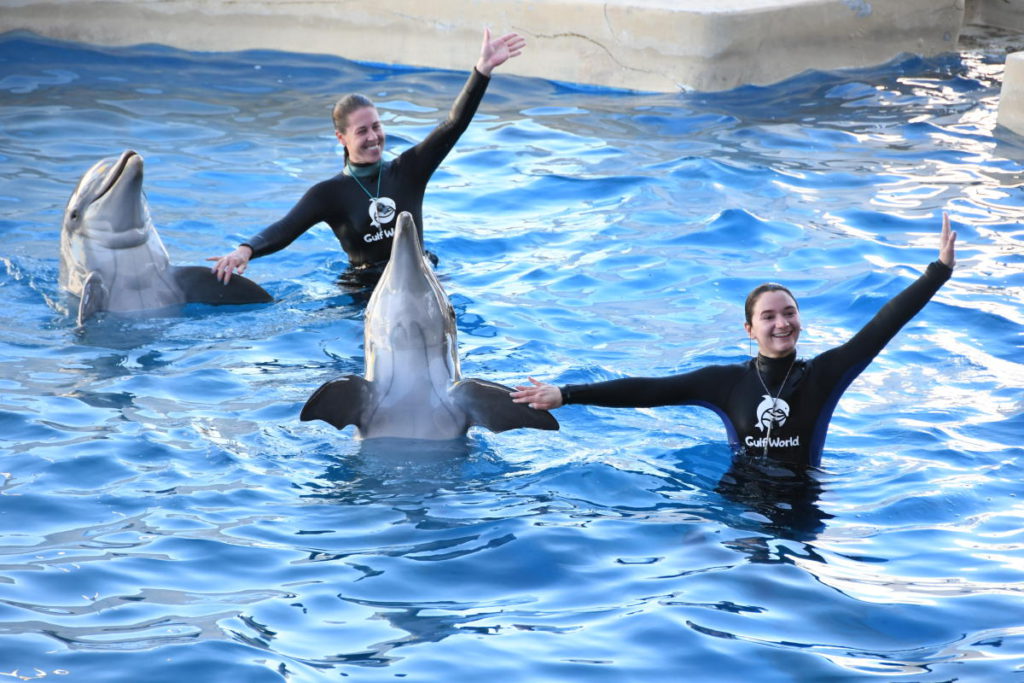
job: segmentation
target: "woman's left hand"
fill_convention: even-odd
[[[483,75],[489,77],[493,69],[505,63],[508,59],[520,55],[526,43],[525,39],[513,32],[492,40],[489,29],[485,27],[480,56],[475,68]]]
[[[943,212],[943,219],[940,240],[939,257],[939,261],[951,269],[955,266],[955,244],[957,233],[951,230],[950,225],[949,217],[947,212]]]

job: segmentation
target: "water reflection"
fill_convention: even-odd
[[[716,524],[722,524],[739,531],[753,531],[766,536],[805,542],[813,541],[822,533],[832,515],[821,508],[820,499],[825,490],[820,470],[767,461],[761,458],[730,456],[729,464],[723,473],[720,463],[726,449],[723,445],[705,444],[673,452],[669,459],[676,462],[674,475],[663,479],[682,491],[695,491],[703,502],[701,516]]]
[[[475,478],[496,476],[509,471],[510,467],[497,456],[492,447],[479,438],[466,435],[456,439],[440,441],[398,438],[383,438],[360,440],[354,453],[337,457],[317,480],[308,484],[317,493],[304,494],[308,498],[321,498],[337,504],[364,504],[375,501],[420,500],[443,490],[462,489]]]
[[[743,529],[748,523],[751,511],[759,517],[758,530],[776,537],[802,541],[812,541],[825,529],[825,521],[834,517],[820,508],[819,501],[823,488],[817,471],[810,468],[792,468],[786,465],[736,457],[728,471],[717,484],[715,491],[729,500],[744,506],[747,510],[739,520],[729,520],[733,526]]]

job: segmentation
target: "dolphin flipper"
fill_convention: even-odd
[[[559,430],[559,424],[549,411],[532,409],[524,404],[514,403],[509,395],[513,389],[496,383],[474,378],[467,378],[456,383],[450,390],[453,401],[468,414],[470,424],[484,427],[496,433],[518,428],[529,428],[547,430]]]
[[[77,323],[80,327],[87,318],[99,311],[105,310],[108,296],[108,292],[103,284],[101,275],[95,271],[91,271],[85,281],[80,298],[77,319]]]
[[[364,407],[370,396],[370,383],[362,377],[354,375],[347,376],[322,384],[308,399],[301,412],[300,419],[304,421],[320,419],[340,430],[350,424],[359,427],[360,417]]]
[[[255,282],[239,275],[233,275],[228,284],[221,283],[208,267],[198,266],[182,266],[174,268],[174,275],[177,283],[183,292],[187,303],[201,303],[217,305],[235,305],[270,302],[274,298]]]

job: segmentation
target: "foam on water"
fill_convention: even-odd
[[[286,250],[254,262],[248,273],[277,297],[271,305],[228,308],[190,306],[176,316],[127,320],[101,316],[78,333],[56,281],[62,208],[79,176],[97,159],[132,147],[144,155],[152,216],[175,263],[203,263],[280,216],[313,183],[340,169],[328,112],[337,96],[358,89],[378,102],[394,152],[420,139],[446,112],[465,74],[366,66],[331,58],[278,53],[198,54],[151,46],[105,50],[12,34],[0,38],[0,290],[5,308],[0,333],[0,672],[88,681],[361,680],[719,680],[948,679],[1003,680],[1024,670],[1024,510],[1018,493],[1024,472],[1024,231],[1020,226],[1023,146],[994,123],[1001,59],[980,50],[933,60],[909,58],[873,70],[804,75],[781,84],[710,95],[650,95],[592,90],[496,74],[475,121],[430,184],[425,205],[426,239],[458,315],[463,373],[513,385],[530,374],[559,383],[667,373],[747,356],[741,306],[747,290],[764,279],[783,280],[801,296],[804,356],[845,340],[935,257],[940,211],[949,210],[960,236],[956,275],[851,387],[836,410],[820,473],[795,478],[763,471],[732,471],[719,418],[696,408],[621,410],[571,406],[558,411],[562,432],[471,433],[463,443],[437,449],[369,446],[322,423],[299,423],[299,407],[322,381],[362,370],[361,304],[334,284],[346,261],[329,229],[316,227]]]

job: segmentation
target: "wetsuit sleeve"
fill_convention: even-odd
[[[647,377],[625,378],[584,385],[568,385],[560,388],[564,404],[583,404],[610,407],[633,407],[638,408],[671,405],[719,405],[723,401],[715,394],[731,384],[724,379],[729,366],[711,366],[688,373],[656,378]]]
[[[411,164],[421,178],[425,182],[441,163],[467,128],[476,112],[490,81],[489,77],[483,75],[474,68],[450,110],[447,119],[436,127],[424,140],[403,154],[404,160]]]
[[[250,247],[253,251],[252,258],[256,258],[276,252],[288,246],[303,233],[324,219],[326,211],[326,193],[323,182],[309,189],[296,205],[282,218],[242,244]]]
[[[834,360],[836,367],[848,367],[855,364],[865,365],[878,354],[899,331],[907,323],[925,306],[943,284],[951,277],[952,269],[939,261],[935,261],[928,266],[924,274],[891,300],[852,338],[844,344],[823,354],[819,358],[831,357],[826,365],[830,365]]]

